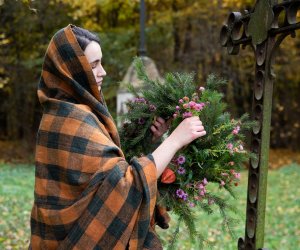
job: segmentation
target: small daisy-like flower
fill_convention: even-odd
[[[177,159],[177,163],[181,165],[185,163],[186,160],[184,156],[182,155],[180,155]]]
[[[145,119],[143,118],[139,118],[138,120],[138,124],[143,125],[145,123]]]
[[[193,202],[189,202],[189,207],[193,208],[194,206],[195,208],[195,204]]]
[[[232,143],[228,143],[227,146],[228,149],[231,150],[233,149],[233,144]]]
[[[153,112],[156,110],[156,106],[152,104],[149,105],[149,109],[152,113]]]
[[[176,192],[176,196],[179,198],[183,198],[183,197],[185,193],[182,189],[177,189]]]
[[[189,104],[185,103],[184,105],[183,103],[183,108],[186,109],[189,107]]]
[[[204,106],[198,103],[194,106],[194,109],[197,111],[201,111],[202,110]]]
[[[241,175],[240,173],[234,173],[234,177],[237,179],[240,179]]]
[[[177,173],[181,175],[185,174],[186,171],[185,168],[181,167],[179,167],[177,171]]]
[[[189,103],[189,107],[192,108],[194,108],[196,104],[194,101],[190,101]]]
[[[176,195],[177,197],[182,199],[182,200],[186,201],[188,197],[188,194],[183,191],[182,189],[178,189],[177,191],[176,189]]]

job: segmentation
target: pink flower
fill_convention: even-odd
[[[207,179],[205,177],[202,182],[205,187],[208,183]]]
[[[194,108],[195,108],[196,111],[201,111],[203,108],[205,106],[199,103],[197,103]]]
[[[195,204],[193,202],[189,202],[189,207],[193,208],[194,206],[195,208]]]
[[[231,166],[233,166],[235,163],[232,161],[231,160],[228,164]]]
[[[204,185],[201,183],[198,185],[198,189],[202,189],[200,190],[204,189]]]
[[[205,196],[205,194],[204,190],[202,190],[199,192],[200,196]]]
[[[239,148],[242,152],[244,149],[242,145],[239,145]]]
[[[234,173],[234,177],[237,179],[240,179],[241,175],[240,173]]]
[[[149,109],[152,113],[153,112],[156,110],[156,106],[152,104],[149,105]]]
[[[190,112],[186,112],[184,113],[183,114],[183,118],[187,118],[192,116],[192,113]]]
[[[222,180],[221,179],[220,186],[222,186],[220,187],[225,186],[225,182]]]
[[[182,98],[184,101],[188,102],[189,100],[190,99],[186,96]]]
[[[183,99],[180,99],[179,102],[181,104],[184,102]]]
[[[176,113],[175,113],[173,114],[173,118],[175,118],[179,115]]]
[[[189,104],[185,103],[184,105],[183,103],[183,108],[186,109],[189,107]]]
[[[231,150],[233,149],[233,144],[232,143],[228,143],[227,146],[228,149]]]
[[[221,176],[229,176],[228,173],[221,173]]]
[[[238,134],[240,130],[240,126],[237,126],[237,128],[236,126],[232,132],[232,134],[236,135],[237,134]]]
[[[195,107],[196,103],[194,101],[190,101],[189,104],[190,108],[191,108]]]
[[[176,106],[176,110],[180,110],[180,107],[178,106]]]
[[[199,91],[203,92],[205,89],[205,88],[201,86],[200,88],[199,86]]]

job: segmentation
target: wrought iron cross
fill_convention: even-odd
[[[242,14],[239,12],[233,12],[229,15],[227,23],[222,27],[220,35],[220,41],[222,46],[227,47],[228,53],[234,55],[238,54],[240,47],[250,45],[255,53],[256,66],[255,69],[255,81],[253,87],[252,116],[257,122],[257,126],[253,128],[252,135],[251,150],[257,157],[251,160],[249,169],[247,199],[245,237],[238,240],[238,250],[252,250],[263,249],[264,241],[265,212],[269,153],[270,131],[273,91],[273,83],[275,76],[272,70],[272,64],[274,60],[274,55],[276,50],[287,35],[295,36],[295,30],[300,29],[300,22],[299,18],[300,10],[300,0],[282,0],[279,4],[277,0],[257,0],[253,11]]]

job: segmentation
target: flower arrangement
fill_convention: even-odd
[[[147,87],[142,93],[137,93],[131,85],[130,90],[136,96],[134,100],[127,102],[129,112],[123,116],[124,122],[120,132],[123,149],[128,157],[151,153],[156,146],[151,141],[150,127],[157,116],[172,120],[168,134],[173,131],[183,119],[193,116],[199,116],[207,133],[206,136],[197,139],[179,151],[162,174],[158,182],[159,196],[159,203],[169,208],[179,216],[179,222],[183,220],[189,231],[192,239],[199,235],[196,229],[194,221],[194,210],[201,209],[209,214],[213,212],[213,208],[218,207],[223,217],[224,223],[231,233],[230,219],[226,211],[234,209],[225,199],[215,194],[210,189],[210,184],[216,184],[221,189],[228,192],[235,198],[234,187],[239,185],[240,175],[240,170],[245,162],[252,156],[245,148],[245,132],[251,128],[254,124],[245,113],[240,119],[232,119],[230,115],[226,110],[226,105],[222,99],[223,95],[218,89],[227,82],[213,75],[209,76],[205,86],[196,86],[193,81],[193,74],[168,73],[165,77],[164,82],[150,80],[146,74],[141,60],[136,58],[135,65],[139,78],[145,82]],[[173,244],[176,237],[176,233],[174,233]]]

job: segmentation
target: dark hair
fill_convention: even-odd
[[[89,31],[85,29],[75,26],[73,26],[72,29],[73,32],[82,50],[84,51],[89,43],[93,41],[97,42],[100,46],[100,40],[99,38],[96,34]]]

